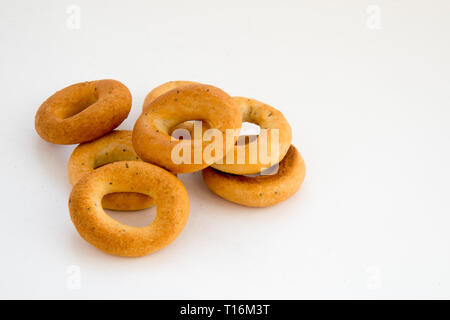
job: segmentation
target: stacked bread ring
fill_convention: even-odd
[[[135,123],[133,130],[113,130],[127,117],[131,107],[131,94],[123,84],[114,80],[100,80],[75,84],[58,91],[44,102],[36,112],[35,125],[37,133],[46,141],[57,144],[78,144],[69,159],[68,168],[69,180],[73,187],[69,200],[69,209],[71,220],[82,238],[102,251],[119,256],[136,257],[152,253],[168,245],[181,233],[187,221],[189,213],[189,199],[185,188],[175,174],[201,171],[205,184],[215,194],[229,201],[251,207],[266,207],[287,199],[299,189],[305,177],[305,164],[299,152],[291,143],[292,138],[291,127],[281,112],[270,106],[257,100],[240,97],[232,97],[217,87],[190,81],[172,81],[161,85],[151,91],[145,99],[142,113]],[[145,227],[132,227],[121,223],[108,216],[103,209],[128,211],[145,209],[153,205],[157,205],[157,216],[151,224]],[[248,143],[243,143],[238,131],[244,121],[258,124],[263,132]],[[173,137],[178,130],[185,130],[191,139]],[[200,130],[190,120],[202,120]],[[276,168],[276,173],[266,174],[268,167]],[[262,150],[271,155],[269,163]]]

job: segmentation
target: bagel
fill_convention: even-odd
[[[233,153],[233,163],[227,163],[226,158],[210,165],[216,169],[224,172],[241,175],[250,174],[255,174],[265,170],[272,165],[281,161],[287,152],[291,144],[292,138],[292,131],[288,122],[281,112],[274,108],[262,102],[252,99],[241,97],[233,97],[232,99],[239,108],[242,115],[242,122],[249,122],[259,125],[261,129],[267,129],[265,137],[259,137],[244,145],[242,152],[245,156],[241,161],[237,161],[240,147],[235,146],[231,152]],[[171,90],[192,84],[199,84],[199,83],[188,81],[170,81],[157,87],[150,92],[145,99],[143,106],[143,110],[155,99],[159,96]],[[272,129],[278,129],[278,150],[273,150],[274,159],[269,161],[260,157],[259,148],[261,139],[267,137],[267,154],[272,156],[271,143]],[[179,128],[188,129],[193,137],[193,125],[185,122],[180,125]],[[253,146],[256,153],[256,159],[250,159],[250,150]]]
[[[109,164],[97,169],[90,174],[83,176],[73,189],[69,199],[69,209],[71,219],[81,237],[94,246],[107,253],[120,256],[137,257],[152,253],[170,244],[182,231],[187,221],[189,213],[189,202],[188,195],[184,186],[175,176],[161,168],[150,164],[138,161],[121,161]],[[137,192],[152,197],[155,201],[157,208],[157,214],[155,219],[150,225],[143,227],[132,227],[121,223],[107,215],[100,204],[104,195],[117,192]]]
[[[222,172],[212,168],[207,168],[203,170],[202,174],[204,182],[211,191],[217,195],[229,201],[246,206],[253,207],[267,207],[278,203],[290,197],[300,188],[305,176],[305,164],[303,159],[295,147],[291,145],[285,157],[279,164],[277,173],[273,175],[260,175],[256,177],[251,177],[240,175],[235,175]]]
[[[112,162],[127,160],[132,161],[140,160],[132,146],[131,135],[131,131],[127,130],[113,131],[99,139],[81,144],[75,148],[69,159],[68,166],[68,174],[70,183],[74,185],[85,175],[91,173],[97,168]],[[154,201],[149,197],[144,194],[129,192],[117,193],[106,194],[102,200],[102,205],[105,209],[129,211],[132,210],[139,210],[147,208],[153,205]]]
[[[135,124],[132,137],[133,147],[142,160],[161,166],[174,173],[186,173],[200,170],[223,157],[232,147],[224,143],[221,149],[206,160],[203,155],[206,148],[210,149],[213,143],[201,139],[199,144],[191,142],[188,146],[190,154],[189,160],[178,163],[172,159],[172,153],[187,141],[172,139],[169,133],[176,125],[189,120],[201,120],[207,123],[208,127],[217,129],[223,140],[226,135],[226,130],[230,129],[238,131],[241,126],[242,118],[239,109],[228,94],[218,88],[209,85],[197,84],[190,84],[167,92],[154,100],[147,106]],[[195,157],[200,149],[201,158]],[[234,143],[238,137],[234,137]]]
[[[47,99],[39,108],[35,117],[35,128],[40,137],[49,142],[56,144],[75,144],[93,140],[102,136],[119,126],[128,115],[131,107],[131,95],[127,87],[118,81],[114,80],[100,80],[78,83],[67,87],[57,92]]]

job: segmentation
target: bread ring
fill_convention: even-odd
[[[278,145],[278,157],[271,163],[264,161],[260,156],[259,152],[256,152],[256,157],[250,161],[250,149],[252,144],[256,144],[254,149],[257,151],[261,144],[262,135],[258,136],[255,140],[243,146],[245,158],[241,163],[237,162],[238,156],[238,147],[234,145],[234,149],[229,152],[234,152],[233,163],[227,163],[226,158],[223,159],[222,163],[215,163],[210,166],[216,169],[228,173],[242,175],[259,173],[272,165],[281,161],[288,151],[291,144],[292,136],[291,128],[288,122],[280,111],[266,104],[256,100],[242,97],[233,97],[233,101],[239,106],[242,116],[242,122],[249,122],[259,125],[261,129],[266,129],[267,156],[272,154],[271,145],[272,129],[278,129],[278,143],[274,142],[274,146]]]
[[[207,168],[203,170],[202,175],[205,183],[212,192],[225,199],[245,206],[256,207],[265,207],[273,205],[289,198],[300,188],[305,176],[305,166],[304,161],[300,154],[295,147],[291,145],[286,155],[279,165],[278,172],[273,175],[263,175],[255,177],[242,176],[224,173],[211,168]]]
[[[259,125],[261,129],[267,129],[267,137],[268,155],[271,156],[271,129],[279,129],[279,143],[278,158],[275,162],[279,162],[283,159],[291,144],[292,138],[292,133],[290,125],[281,112],[270,106],[254,99],[250,99],[242,97],[233,97],[233,101],[237,104],[241,111],[242,117],[242,122],[250,122]],[[255,161],[250,161],[250,148],[254,143],[257,151],[260,144],[260,138],[257,139],[245,145],[243,151],[245,155],[245,159],[239,163],[237,162],[238,156],[238,147],[235,146],[233,151],[233,163],[226,163],[226,159],[223,159],[222,163],[215,163],[210,166],[216,169],[224,172],[242,175],[259,173],[273,164],[261,159],[258,152]],[[143,105],[143,109],[160,95],[177,88],[191,84],[195,84],[197,82],[185,81],[170,81],[159,86],[152,90],[147,96]],[[193,128],[192,124],[184,123],[179,127],[189,130],[192,136]]]
[[[68,162],[68,174],[70,183],[74,185],[85,175],[91,173],[97,168],[112,162],[127,160],[132,161],[140,160],[132,146],[131,135],[131,131],[127,130],[122,130],[118,131],[113,131],[99,139],[81,144],[75,148]],[[139,210],[147,208],[154,204],[154,200],[144,194],[129,192],[124,193],[116,193],[106,194],[102,200],[102,205],[105,209],[129,211],[134,210]]]
[[[267,155],[271,156],[271,131],[278,128],[278,155],[277,159],[270,163],[261,159],[258,148],[259,148],[261,136],[252,136],[251,142],[247,143],[241,147],[244,149],[241,152],[246,156],[239,162],[237,161],[238,157],[239,149],[237,145],[234,146],[233,150],[229,151],[235,153],[232,159],[233,163],[227,163],[226,157],[219,162],[214,163],[210,166],[223,172],[241,175],[260,173],[275,163],[279,163],[283,159],[291,144],[292,137],[292,133],[290,125],[281,112],[266,104],[253,99],[241,97],[232,97],[233,101],[239,106],[242,116],[242,122],[250,122],[259,125],[261,129],[266,129],[265,141],[267,144]],[[186,129],[193,137],[193,124],[189,122],[184,122],[175,128]],[[250,160],[250,149],[254,147],[255,153],[255,159]],[[205,125],[202,129],[205,130]]]
[[[187,221],[189,213],[189,201],[187,192],[180,180],[170,173],[159,167],[139,161],[122,161],[106,165],[81,178],[79,182],[74,186],[69,199],[69,208],[71,219],[80,235],[92,245],[109,254],[131,257],[137,257],[152,253],[168,245],[181,233]],[[105,194],[118,192],[138,192],[151,197],[155,200],[157,208],[157,215],[155,219],[150,225],[143,227],[132,227],[118,222],[105,213],[101,205],[101,200]]]
[[[169,81],[155,88],[151,91],[149,92],[145,98],[143,105],[143,109],[154,100],[161,95],[171,90],[185,85],[194,84],[199,84],[198,82],[186,81]]]
[[[41,105],[36,114],[35,119],[35,127],[38,134],[46,141],[57,144],[75,144],[93,140],[102,136],[114,129],[127,117],[131,107],[131,95],[127,87],[118,81],[114,80],[100,80],[94,81],[78,83],[65,88],[57,92],[50,97]]]
[[[169,81],[155,88],[146,95],[142,108],[144,110],[146,106],[158,97],[163,94],[173,89],[183,86],[191,84],[201,84],[201,83],[189,81]],[[194,130],[194,125],[192,121],[186,121],[179,124],[172,128],[169,132],[172,135],[173,132],[178,129],[188,130],[192,138],[190,139],[195,138],[193,134]],[[209,129],[209,125],[202,121],[202,133]]]
[[[175,163],[172,158],[172,151],[183,141],[173,140],[169,134],[170,130],[178,124],[190,120],[202,120],[211,128],[216,128],[221,134],[224,141],[227,129],[239,130],[241,126],[241,115],[239,109],[228,94],[217,88],[209,85],[193,84],[174,89],[160,96],[148,105],[135,124],[132,139],[135,151],[143,160],[158,165],[176,173],[186,173],[200,170],[220,159],[231,149],[225,142],[221,150],[208,159],[203,158],[203,152],[212,142],[201,140],[199,148],[201,152],[201,159],[195,158],[197,144],[191,143],[189,147],[190,153],[190,161]]]

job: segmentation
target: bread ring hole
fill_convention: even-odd
[[[248,144],[252,142],[256,141],[257,138],[261,131],[261,129],[259,125],[251,122],[243,122],[241,128],[239,137],[236,143],[237,144]]]
[[[242,125],[240,132],[240,135],[250,136],[253,135],[259,135],[261,130],[260,126],[257,124],[250,122],[243,122]]]
[[[128,211],[130,201],[138,204],[142,207],[146,203],[151,200],[149,196],[144,194],[132,192],[122,192],[120,193],[110,193],[105,195],[102,200],[103,208],[105,203],[113,204],[115,208],[121,209],[125,211],[110,210],[105,208],[104,209],[107,214],[114,219],[122,223],[137,227],[149,225],[155,219],[156,212],[150,214],[144,210],[139,210],[139,215],[130,213],[137,213],[138,211]],[[126,145],[116,144],[103,150],[96,155],[93,168],[95,169],[111,163],[119,161],[136,161],[140,160],[134,150]]]
[[[137,211],[120,211],[105,209],[104,210],[110,217],[119,222],[126,225],[134,227],[145,227],[151,224],[155,220],[157,211],[155,206],[149,207],[151,208],[144,209]]]
[[[279,170],[279,165],[278,163],[276,164],[271,166],[267,168],[262,168],[260,172],[259,173],[251,174],[245,174],[244,176],[252,178],[267,176],[272,176],[277,174]]]
[[[86,90],[78,99],[74,100],[67,104],[64,108],[60,108],[57,112],[57,116],[62,119],[66,119],[71,117],[81,112],[86,109],[90,106],[98,101],[98,98],[94,90]]]
[[[194,139],[194,129],[195,127],[200,128],[201,125],[202,133],[202,138],[205,131],[209,129],[209,125],[206,121],[198,120],[189,120],[178,124],[169,130],[169,134],[174,138],[180,140],[188,140],[186,139],[192,140],[193,137]]]
[[[260,126],[254,123],[248,122],[243,122],[241,127],[240,134],[235,144],[240,146],[256,142],[261,130]]]

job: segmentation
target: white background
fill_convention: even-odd
[[[450,2],[446,0],[246,1],[21,1],[14,0],[0,2],[1,173],[0,298],[446,298],[450,298],[450,215],[449,192],[450,168]],[[293,127],[294,142],[307,163],[307,177],[300,191],[286,202],[264,209],[245,208],[218,198],[204,186],[200,173],[181,175],[191,201],[190,219],[180,237],[167,248],[144,258],[130,259],[106,255],[81,239],[70,221],[67,203],[71,189],[65,168],[73,146],[52,145],[40,139],[34,129],[34,114],[46,97],[72,83],[107,78],[121,80],[133,94],[133,110],[120,128],[131,129],[140,112],[143,99],[153,87],[170,80],[191,80],[216,85],[231,94],[259,99],[281,110]],[[152,220],[156,209],[143,212],[114,214],[119,220],[138,225]],[[66,9],[73,3],[81,8],[81,27],[75,30]],[[374,12],[381,9],[380,25]],[[79,269],[80,287],[75,281]]]

